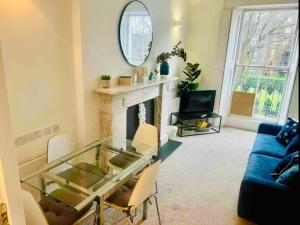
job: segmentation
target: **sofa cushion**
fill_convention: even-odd
[[[276,182],[283,184],[285,184],[291,186],[300,186],[299,183],[299,165],[295,165],[288,169],[279,176],[279,178],[277,178]]]
[[[282,128],[278,135],[276,136],[276,140],[283,145],[286,146],[292,141],[293,137],[295,137],[299,132],[299,123],[292,119],[293,118],[288,118],[287,122],[285,124]]]
[[[39,203],[44,213],[49,224],[50,225],[70,225],[74,223],[80,216],[81,214],[86,212],[87,210],[88,212],[88,208],[85,208],[85,211],[80,213],[71,207],[70,207],[63,203],[58,201],[51,197],[47,196],[48,197],[43,197]]]
[[[282,159],[285,155],[286,149],[286,147],[280,144],[276,141],[275,136],[264,134],[257,134],[257,136],[255,140],[252,152],[253,153],[261,154],[278,158]]]
[[[292,153],[288,155],[287,155],[281,160],[280,161],[274,169],[273,172],[272,176],[275,177],[279,176],[280,174],[280,173],[284,172],[284,170],[288,169],[288,168],[293,166],[292,162],[294,161],[294,157],[298,156],[299,158],[299,153],[297,152],[293,152],[295,153]]]
[[[245,177],[250,176],[253,178],[258,178],[271,181],[274,181],[273,176],[272,178],[271,174],[273,171],[273,170],[280,161],[280,159],[265,155],[257,154],[251,154],[249,158],[247,168],[245,173]]]
[[[288,145],[286,149],[286,155],[287,155],[300,150],[299,134],[297,134]]]
[[[117,190],[109,197],[106,199],[106,203],[107,202],[110,204],[116,205],[120,207],[125,207],[123,208],[129,207],[128,204],[129,201],[132,193],[132,190],[125,186],[122,186]]]

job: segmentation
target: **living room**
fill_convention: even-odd
[[[67,137],[71,152],[84,152],[88,146],[93,146],[91,151],[104,146],[108,137],[114,137],[109,145],[123,145],[127,139],[147,143],[154,142],[160,164],[155,183],[156,190],[139,206],[135,218],[131,210],[124,214],[105,201],[115,193],[111,187],[104,196],[104,189],[85,193],[86,200],[71,210],[79,211],[89,205],[88,199],[95,201],[92,208],[96,213],[90,215],[99,224],[130,224],[132,219],[135,224],[142,219],[144,224],[297,224],[294,217],[287,219],[287,215],[295,213],[290,205],[294,195],[294,185],[282,184],[284,176],[290,175],[294,181],[298,178],[299,139],[298,130],[299,105],[298,40],[298,0],[143,0],[139,1],[119,0],[110,1],[82,0],[63,1],[57,0],[1,0],[0,7],[0,144],[1,212],[6,211],[2,224],[54,224],[39,207],[27,210],[22,190],[30,191],[36,202],[40,201],[40,195],[51,196],[50,189],[41,190],[36,180],[32,183],[27,181],[49,166],[63,166],[59,160],[49,161],[50,140],[56,136]],[[100,161],[117,172],[107,171],[111,181],[102,187],[107,187],[129,176],[126,172],[137,173],[138,168],[131,167],[120,171],[110,164],[111,150],[105,155],[100,155]],[[56,177],[54,184],[68,186],[69,180],[64,182]],[[55,154],[64,158],[63,151],[67,148],[64,144],[64,150],[56,150]],[[49,168],[47,181],[54,179]],[[73,165],[73,161],[69,159],[62,164]],[[135,7],[139,9],[137,15],[133,16]],[[78,224],[94,224],[89,221]],[[143,21],[136,19],[143,16]]]

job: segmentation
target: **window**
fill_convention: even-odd
[[[252,117],[259,119],[271,119],[278,120],[282,111],[284,101],[289,101],[289,99],[285,98],[288,85],[290,81],[292,60],[296,51],[295,47],[298,31],[298,9],[276,9],[246,9],[242,11],[240,27],[238,34],[236,56],[234,62],[232,91],[236,92],[251,93],[255,94],[252,112]]]

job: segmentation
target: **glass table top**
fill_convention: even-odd
[[[141,169],[150,162],[152,156],[156,154],[157,148],[140,143],[116,137],[110,137],[103,140],[92,143],[81,149],[47,164],[28,176],[21,179],[22,187],[28,190],[35,196],[53,198],[70,206],[80,211],[97,197],[103,195],[110,190],[129,175]]]

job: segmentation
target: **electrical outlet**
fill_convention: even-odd
[[[60,130],[60,125],[58,124],[54,124],[56,125],[53,125],[52,129],[53,133],[58,133]]]
[[[25,135],[15,138],[15,145],[16,147],[27,144],[28,140],[27,135]]]
[[[36,139],[41,138],[43,135],[43,130],[40,130],[33,132],[27,135],[27,137],[28,141],[32,141]]]
[[[44,135],[51,135],[52,129],[51,127],[47,127],[49,128],[45,128],[44,131]]]
[[[39,130],[33,133],[35,133],[36,140],[38,138],[42,138],[43,136],[43,129]]]
[[[55,124],[55,125],[42,129],[38,130],[28,134],[18,137],[15,138],[15,146],[19,146],[24,145],[31,141],[41,138],[44,136],[50,135],[52,134],[57,133],[60,131],[60,126],[59,124]]]

